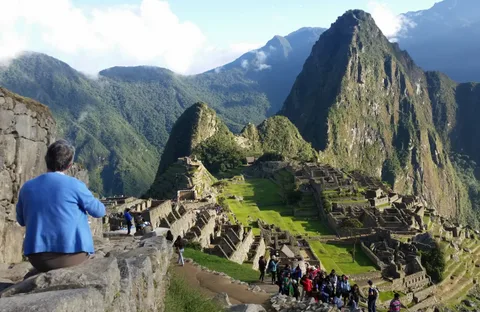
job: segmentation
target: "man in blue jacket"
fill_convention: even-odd
[[[37,271],[44,272],[55,269],[77,265],[88,259],[90,253],[94,253],[93,240],[88,221],[88,215],[99,219],[105,215],[105,206],[90,192],[85,184],[78,179],[65,175],[65,171],[69,169],[73,163],[74,153],[74,147],[64,140],[59,140],[49,146],[45,158],[48,172],[26,182],[21,188],[16,209],[17,222],[22,226],[27,227],[23,246],[25,255]]]
[[[127,228],[127,235],[130,235],[131,233],[132,221],[133,218],[131,214],[130,215],[130,210],[131,209],[127,208],[124,211],[124,217],[126,222]]]

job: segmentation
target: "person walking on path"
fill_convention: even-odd
[[[272,281],[272,285],[276,283],[277,273],[277,269],[278,263],[275,256],[273,256],[269,263],[269,270],[271,273]]]
[[[371,280],[369,280],[368,283],[369,287],[368,292],[368,312],[376,312],[376,301],[378,297],[378,290]]]
[[[391,301],[389,307],[389,312],[400,312],[401,307],[401,303],[399,299],[400,297],[400,296],[397,292],[396,294],[395,292],[394,297]]]
[[[261,256],[258,263],[259,268],[260,272],[260,275],[259,280],[262,282],[264,282],[265,272],[266,267],[266,263],[264,259],[264,256]]]
[[[177,264],[182,264],[180,265],[184,266],[184,260],[183,256],[184,248],[184,243],[180,235],[179,235],[176,240],[174,244],[175,249],[176,247],[176,251],[178,254],[178,259]]]
[[[73,164],[75,149],[70,143],[64,140],[59,140],[49,146],[45,158],[46,165],[48,172],[26,182],[21,188],[16,208],[16,218],[18,223],[26,229],[23,245],[24,254],[32,265],[37,271],[44,272],[56,269],[74,266],[82,263],[88,259],[90,254],[94,253],[94,244],[88,220],[89,215],[95,218],[101,218],[106,214],[105,206],[97,199],[93,195],[82,181],[64,174]]]
[[[130,209],[128,208],[127,207],[124,211],[124,216],[127,226],[127,235],[129,235],[131,234],[132,220],[133,219],[130,213]]]

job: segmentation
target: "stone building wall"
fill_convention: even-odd
[[[210,239],[214,232],[216,222],[216,218],[212,215],[208,220],[207,222],[201,230],[200,228],[200,236],[195,240],[200,243],[203,248],[207,248],[210,244]]]
[[[194,226],[196,222],[196,214],[195,212],[190,210],[191,211],[184,212],[186,213],[170,225],[170,229],[175,238],[179,235],[183,238],[188,231],[188,230]]]
[[[22,260],[22,245],[24,230],[16,222],[15,206],[21,186],[28,180],[45,172],[46,168],[44,160],[48,145],[54,141],[56,132],[55,122],[47,107],[30,99],[20,97],[0,87],[0,263],[14,263]]]
[[[172,204],[170,200],[165,200],[167,201],[159,202],[154,202],[154,204],[158,204],[157,205],[146,210],[142,213],[142,217],[147,221],[151,223],[153,228],[156,228],[160,226],[161,220],[163,218],[167,217],[170,212],[172,212]]]
[[[248,253],[252,244],[254,240],[253,232],[250,228],[250,230],[244,239],[237,245],[236,249],[230,257],[230,260],[237,263],[242,264],[247,258]]]
[[[260,257],[265,255],[266,248],[265,241],[262,237],[256,250],[256,253],[252,261],[253,261],[252,265],[252,269],[257,270],[258,270],[258,262],[260,258]]]
[[[367,256],[377,267],[377,268],[382,269],[385,267],[385,264],[362,242],[361,241],[360,246],[362,250]]]
[[[164,310],[164,299],[168,281],[167,270],[173,253],[171,245],[167,243],[164,237],[153,237],[138,242],[132,241],[126,246],[120,246],[116,249],[110,245],[118,245],[118,242],[100,248],[116,256],[94,258],[78,266],[41,273],[31,278],[17,283],[0,293],[0,312],[9,311],[27,312],[50,311],[54,312],[67,311],[73,312],[136,311],[155,312]]]

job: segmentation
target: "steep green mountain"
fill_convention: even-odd
[[[239,136],[235,136],[219,118],[214,111],[204,103],[196,103],[187,109],[177,121],[172,130],[163,154],[155,180],[150,189],[144,196],[158,198],[169,198],[174,194],[179,185],[187,185],[186,183],[194,178],[189,170],[178,159],[182,157],[190,156],[201,161],[209,172],[218,173],[240,166],[244,163],[247,156],[259,156],[265,153],[272,153],[279,154],[288,159],[307,161],[316,160],[318,156],[317,152],[303,139],[294,125],[286,118],[282,116],[276,116],[269,118],[256,127],[252,124],[248,124]]]
[[[193,103],[201,101],[208,102],[218,113],[220,117],[232,131],[238,132],[249,122],[257,124],[279,109],[313,45],[323,30],[318,28],[303,28],[285,37],[276,36],[261,49],[247,53],[232,63],[202,74],[191,76],[178,75],[166,69],[155,67],[115,67],[101,71],[97,79],[89,78],[62,62],[46,55],[37,53],[28,53],[16,59],[7,67],[0,67],[0,85],[20,94],[37,100],[50,107],[58,123],[60,135],[70,139],[77,148],[76,161],[83,163],[89,169],[91,189],[102,195],[117,194],[139,195],[144,193],[153,182],[161,154],[166,145],[171,130],[178,117]]]
[[[336,166],[363,170],[390,182],[396,191],[417,194],[442,214],[464,217],[471,212],[467,189],[450,159],[450,153],[458,142],[453,144],[452,134],[457,133],[460,142],[470,129],[448,131],[449,127],[455,128],[459,121],[455,115],[461,112],[464,104],[455,83],[444,76],[436,73],[425,73],[417,67],[407,53],[400,50],[397,44],[390,43],[381,32],[370,15],[362,11],[356,10],[347,12],[336,21],[329,30],[323,33],[313,49],[284,104],[281,114],[288,117],[298,128],[303,137],[319,150],[321,159]]]
[[[96,192],[104,194],[138,194],[146,189],[154,179],[154,168],[158,165],[159,154],[156,147],[149,143],[146,138],[137,131],[111,103],[108,95],[113,91],[107,83],[103,85],[97,81],[92,80],[71,68],[66,64],[48,56],[34,53],[16,60],[6,69],[0,70],[0,84],[20,94],[37,100],[48,105],[52,111],[57,122],[59,136],[68,138],[75,144],[77,152],[76,161],[86,165],[90,174],[90,187]]]

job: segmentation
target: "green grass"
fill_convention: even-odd
[[[379,300],[382,302],[389,301],[393,299],[394,297],[395,292],[391,291],[386,291],[384,292],[379,292]],[[400,292],[399,292],[400,296],[400,298],[406,295],[405,294]]]
[[[235,279],[250,283],[258,280],[259,276],[259,272],[252,269],[250,264],[238,264],[227,259],[212,255],[207,254],[197,250],[186,248],[185,251],[184,256],[188,258],[192,258],[196,262],[201,265],[206,267],[211,270],[222,272]]]
[[[221,307],[216,304],[211,300],[189,286],[184,279],[173,274],[171,276],[170,283],[166,292],[165,305],[165,311],[172,312],[195,312],[199,311],[206,312],[215,312],[222,311]]]
[[[327,244],[323,244],[319,241],[310,241],[310,246],[327,270],[328,271],[335,269],[337,274],[347,274],[347,275],[364,273],[378,270],[371,261],[360,248],[360,244],[357,244],[356,249],[355,262],[352,262],[352,258],[351,253],[353,249],[353,245]]]
[[[245,225],[254,226],[254,234],[260,234],[260,230],[253,225],[248,223],[249,215],[254,221],[258,218],[269,224],[274,224],[284,230],[288,230],[293,234],[306,234],[310,236],[327,235],[333,234],[329,227],[321,221],[310,218],[297,218],[293,216],[293,209],[284,204],[281,197],[281,192],[278,185],[267,179],[248,179],[242,183],[231,183],[225,189],[224,194],[242,196],[243,198],[242,202],[232,199],[227,199],[230,208],[240,222]]]

